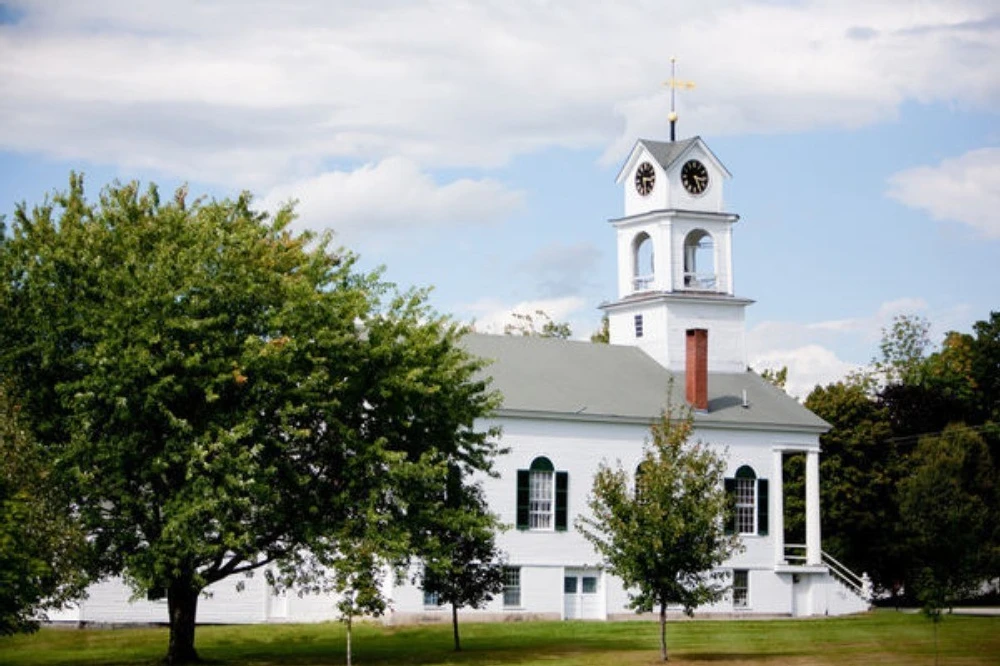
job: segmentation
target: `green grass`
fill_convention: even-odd
[[[425,666],[458,665],[632,666],[658,664],[658,636],[656,623],[640,621],[613,623],[560,622],[469,624],[462,625],[463,653],[452,652],[450,625],[390,627],[363,625],[354,632],[354,663],[360,665],[408,664]],[[668,645],[672,663],[723,666],[731,664],[803,665],[876,664],[911,665],[934,664],[933,629],[930,621],[919,615],[887,611],[847,618],[756,621],[685,621],[668,624]],[[333,624],[198,627],[197,646],[203,659],[221,665],[271,666],[281,664],[308,666],[344,664],[344,633],[343,626]],[[0,638],[0,664],[15,666],[53,664],[88,665],[156,664],[166,651],[167,631],[159,629],[44,629],[35,635]],[[1000,618],[962,617],[946,617],[940,627],[940,663],[950,665],[995,665],[1000,663]]]

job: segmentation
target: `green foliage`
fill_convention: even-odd
[[[896,315],[889,328],[883,328],[880,346],[881,358],[873,360],[873,367],[882,375],[885,384],[901,383],[906,384],[919,383],[922,374],[923,362],[931,345],[928,335],[930,324],[926,318],[916,315]]]
[[[36,630],[45,610],[59,607],[81,596],[88,580],[85,574],[87,553],[85,536],[56,485],[52,481],[44,456],[21,422],[20,407],[0,381],[0,635]]]
[[[605,314],[601,320],[600,328],[591,335],[590,340],[592,343],[605,344],[610,344],[610,328],[609,317]]]
[[[463,607],[479,608],[504,589],[503,568],[504,560],[496,542],[496,535],[502,527],[498,516],[490,512],[480,485],[464,483],[456,470],[452,470],[448,494],[422,521],[424,538],[418,548],[423,562],[422,587],[425,592],[437,594],[440,604],[452,605],[453,633],[455,651],[461,650],[457,610]]]
[[[913,473],[899,482],[900,514],[911,545],[909,565],[912,572],[909,577],[917,598],[932,615],[975,592],[983,581],[995,577],[1000,556],[995,543],[991,543],[992,531],[991,517],[1000,509],[997,484],[989,451],[982,438],[971,428],[949,425],[939,436],[922,437],[913,457]]]
[[[165,203],[154,185],[142,193],[134,182],[105,188],[96,206],[84,198],[82,177],[73,175],[69,190],[32,209],[20,206],[1,252],[0,373],[10,376],[23,399],[26,423],[53,462],[53,474],[69,491],[91,536],[102,571],[124,574],[138,592],[166,588],[172,629],[170,660],[194,659],[194,619],[199,591],[213,582],[267,565],[305,547],[334,540],[349,523],[374,511],[388,522],[406,514],[408,501],[443,481],[434,469],[449,461],[471,470],[490,471],[496,448],[493,433],[474,430],[474,421],[491,410],[496,400],[474,376],[480,365],[457,345],[464,330],[429,310],[423,292],[398,293],[377,274],[357,273],[353,254],[330,248],[330,237],[292,233],[293,211],[287,206],[272,216],[253,210],[249,193],[234,200],[189,202],[183,189]]]
[[[787,366],[782,366],[781,370],[774,370],[766,367],[760,374],[761,378],[783,391],[785,390],[788,374],[788,370]]]
[[[895,489],[905,467],[895,444],[885,411],[870,395],[864,382],[855,381],[838,383],[814,389],[806,399],[805,406],[830,423],[833,428],[820,437],[822,454],[820,464],[823,548],[856,570],[867,572],[878,590],[891,590],[903,582],[901,568],[905,555],[900,548],[902,535],[899,526]],[[800,461],[793,456],[786,460],[785,488],[789,496],[786,505],[786,529],[800,544],[804,538],[804,471]]]
[[[570,338],[572,334],[570,326],[567,322],[555,322],[544,310],[538,309],[532,314],[516,312],[511,315],[515,321],[504,326],[504,335],[531,336],[564,339]]]
[[[667,659],[664,631],[667,604],[680,604],[689,615],[698,606],[719,599],[728,589],[726,574],[714,570],[739,548],[738,536],[724,534],[724,517],[729,503],[722,482],[725,467],[722,458],[700,443],[689,443],[693,422],[689,408],[675,416],[669,407],[653,427],[639,466],[640,473],[602,463],[595,477],[588,505],[593,517],[578,517],[577,527],[594,546],[609,571],[621,578],[629,590],[630,606],[638,612],[659,610],[661,627],[661,658]]]

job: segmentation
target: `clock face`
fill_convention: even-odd
[[[638,193],[643,196],[648,195],[653,189],[655,182],[655,171],[652,165],[648,162],[644,162],[640,164],[635,173],[635,185]]]
[[[690,194],[697,195],[704,193],[708,186],[709,182],[709,176],[706,168],[703,163],[697,160],[689,160],[683,166],[681,170],[681,181],[684,187]]]

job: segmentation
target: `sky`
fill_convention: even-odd
[[[636,139],[668,139],[670,59],[677,58],[677,77],[696,84],[677,93],[678,139],[699,134],[733,175],[726,188],[726,210],[741,215],[734,234],[735,294],[757,301],[747,309],[747,359],[754,369],[789,367],[789,392],[803,398],[813,386],[837,380],[875,357],[882,329],[900,314],[926,316],[935,342],[948,330],[966,331],[999,307],[1000,275],[1000,9],[995,0],[760,0],[756,1],[416,0],[148,0],[0,0],[0,214],[65,188],[70,170],[84,172],[90,198],[113,180],[155,182],[166,192],[185,183],[192,193],[222,198],[249,190],[264,211],[297,199],[298,227],[335,232],[337,242],[359,254],[363,269],[384,266],[386,278],[402,286],[430,287],[433,307],[485,331],[500,332],[512,312],[543,310],[585,339],[600,326],[599,304],[616,298],[615,235],[608,220],[623,215],[623,193],[614,178]]]

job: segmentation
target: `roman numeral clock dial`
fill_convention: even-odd
[[[655,182],[655,172],[653,166],[648,162],[644,162],[640,164],[635,173],[635,185],[638,193],[643,196],[647,196],[653,189]]]
[[[683,166],[681,170],[681,181],[683,186],[687,192],[693,195],[699,195],[705,192],[709,183],[709,177],[708,172],[704,164],[697,160],[689,160]]]

